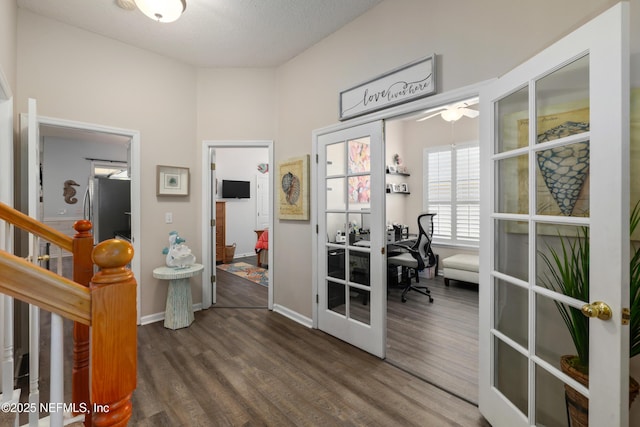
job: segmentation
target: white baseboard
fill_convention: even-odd
[[[273,304],[273,311],[278,313],[300,324],[309,328],[313,328],[313,321],[309,318],[289,309],[286,307],[277,304]]]
[[[153,323],[160,321],[164,321],[165,317],[165,313],[164,311],[162,312],[156,313],[144,316],[141,317],[141,320],[140,325],[145,325]],[[197,311],[201,311],[202,309],[202,303],[198,303],[193,305],[193,308],[194,312]]]

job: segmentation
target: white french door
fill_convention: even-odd
[[[588,418],[591,426],[627,426],[628,418],[629,329],[622,323],[622,309],[629,306],[629,101],[628,3],[620,3],[481,90],[481,149],[483,193],[481,199],[482,226],[480,260],[480,411],[493,426],[569,425],[567,407],[572,401],[565,394],[565,384],[589,398]],[[577,353],[559,309],[564,307],[577,324],[582,318],[580,308],[600,300],[611,306],[611,319],[585,318],[589,374],[589,386],[582,385],[561,369],[561,356]],[[571,266],[570,271],[584,271],[589,292],[573,294],[566,288],[570,280],[556,280],[553,274],[564,261],[563,252],[584,250],[578,257],[586,261],[581,267]]]
[[[319,135],[317,139],[318,163],[317,167],[318,227],[317,251],[318,261],[317,279],[318,289],[318,328],[379,357],[383,358],[385,354],[386,273],[385,260],[386,241],[384,237],[385,223],[384,203],[383,126],[381,120],[330,133]],[[363,225],[368,226],[369,230],[363,229]]]

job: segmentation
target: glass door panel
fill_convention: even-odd
[[[495,263],[494,267],[496,271],[524,281],[528,280],[528,233],[528,223],[523,221],[499,220],[495,221],[494,257]]]
[[[384,218],[382,205],[384,193],[384,172],[382,138],[382,122],[376,122],[347,129],[318,137],[319,193],[324,195],[319,202],[318,246],[323,258],[318,282],[322,288],[318,293],[319,309],[318,313],[319,327],[331,334],[380,356],[384,355],[384,315],[385,307],[383,247]],[[381,194],[372,192],[372,183],[377,180]]]
[[[497,197],[496,205],[497,212],[526,214],[529,210],[529,200],[528,181],[529,173],[528,154],[504,158],[496,162],[496,169],[498,177],[496,185]]]
[[[494,293],[495,297],[495,326],[497,331],[520,345],[525,349],[528,345],[528,313],[521,307],[526,307],[528,299],[528,290],[524,288],[500,279],[495,279]]]
[[[523,137],[519,127],[524,125],[528,126],[528,116],[529,88],[526,86],[502,98],[495,104],[497,122],[495,150],[496,154],[526,147],[528,143],[526,131]]]
[[[622,307],[628,307],[629,229],[628,120],[629,83],[624,64],[628,64],[628,4],[622,2],[491,84],[480,96],[483,137],[481,145],[482,175],[490,188],[481,195],[481,214],[485,239],[481,241],[480,316],[480,410],[491,423],[514,426],[545,425],[573,425],[567,419],[573,411],[588,415],[590,425],[628,425],[628,350],[620,343],[629,342],[628,330],[619,326]],[[584,317],[581,308],[594,309],[594,297],[610,306],[614,317]],[[578,357],[589,373],[588,384],[566,367],[566,355]],[[577,409],[580,398],[588,398],[584,407]]]

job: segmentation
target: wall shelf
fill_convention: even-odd
[[[386,174],[389,175],[393,175],[406,176],[410,176],[410,174],[408,173],[395,172],[391,172],[387,171]]]

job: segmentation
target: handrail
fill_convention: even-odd
[[[88,288],[40,267],[21,258],[10,254],[0,249],[0,292],[21,300],[80,323],[91,326],[91,296]]]
[[[73,239],[67,235],[63,234],[51,227],[41,223],[25,214],[16,210],[5,204],[0,202],[0,218],[9,222],[19,228],[44,239],[70,252],[72,251],[72,243]]]

